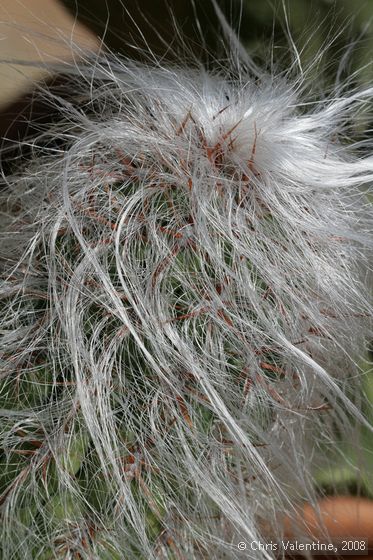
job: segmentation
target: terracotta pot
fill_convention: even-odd
[[[301,540],[301,536],[307,536],[311,541],[330,542],[337,545],[341,555],[339,558],[354,559],[373,559],[373,501],[365,499],[343,496],[327,497],[320,501],[317,509],[305,504],[296,520],[285,519],[285,538],[291,540]],[[370,550],[369,554],[360,555],[346,554],[342,552],[342,541],[353,542],[367,540],[367,546]],[[318,556],[318,558],[336,558],[336,556]],[[292,558],[298,557],[293,555]]]

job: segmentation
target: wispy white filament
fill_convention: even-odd
[[[0,237],[2,258],[0,400],[2,462],[5,474],[1,482],[2,558],[26,559],[79,558],[93,560],[241,558],[237,543],[281,536],[278,512],[293,514],[297,503],[314,499],[313,472],[341,432],[351,435],[358,413],[360,388],[357,362],[371,333],[370,264],[373,240],[372,209],[368,196],[373,177],[372,140],[352,141],[350,122],[371,101],[373,89],[333,93],[318,102],[308,102],[306,77],[266,75],[243,64],[211,73],[198,68],[141,64],[104,56],[70,75],[73,103],[49,94],[61,117],[34,138],[32,158],[8,178],[1,195],[4,226]],[[272,558],[270,551],[245,552],[247,558]]]

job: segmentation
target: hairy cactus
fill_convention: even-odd
[[[369,259],[372,247],[372,214],[367,196],[373,176],[371,140],[354,142],[349,138],[351,121],[372,98],[373,90],[332,92],[321,100],[308,99],[305,76],[267,75],[233,53],[226,70],[141,64],[105,56],[70,72],[70,101],[44,91],[61,116],[32,139],[32,156],[13,170],[1,192],[2,236],[0,415],[2,559],[75,559],[96,560],[241,558],[237,543],[281,536],[280,511],[291,516],[297,503],[315,500],[314,473],[338,438],[348,438],[363,417],[359,411],[360,385],[357,363],[370,333]],[[272,558],[271,551],[245,551],[245,558]]]

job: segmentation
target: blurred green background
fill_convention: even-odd
[[[321,50],[327,50],[327,54],[319,62],[319,67],[313,70],[319,73],[321,65],[327,80],[334,79],[339,68],[341,74],[351,75],[354,70],[363,68],[356,79],[362,82],[369,82],[373,77],[372,65],[373,39],[373,0],[216,0],[228,20],[239,32],[242,41],[254,58],[259,58],[261,62],[270,60],[271,55],[284,66],[289,62],[289,32],[300,53],[300,59],[305,67],[318,56]],[[104,38],[105,43],[113,50],[137,58],[143,55],[138,47],[148,48],[168,58],[180,58],[180,35],[186,38],[186,49],[204,57],[206,47],[214,55],[219,56],[221,49],[221,36],[216,15],[211,0],[62,0],[63,4],[81,21],[90,27],[95,33]]]

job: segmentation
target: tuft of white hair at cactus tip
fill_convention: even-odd
[[[361,412],[361,376],[357,365],[372,330],[370,284],[373,223],[369,197],[373,176],[372,140],[352,141],[349,124],[371,101],[373,89],[330,94],[317,102],[309,102],[303,77],[255,75],[242,64],[239,70],[209,72],[196,68],[140,64],[105,56],[70,73],[69,100],[44,90],[60,117],[28,141],[33,150],[28,160],[14,167],[1,192],[2,227],[0,410],[2,557],[21,560],[80,558],[85,560],[166,559],[242,558],[237,542],[273,540],[283,534],[279,514],[294,515],[296,505],[317,499],[313,475],[338,438],[350,439],[357,424],[366,422]],[[266,549],[246,552],[244,557],[270,559],[273,553]]]

